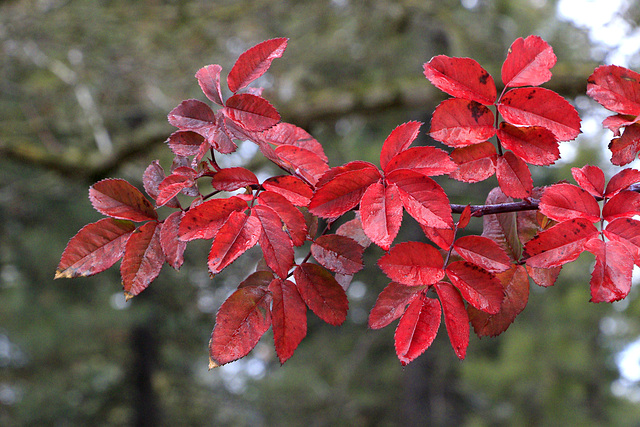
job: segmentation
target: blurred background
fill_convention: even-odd
[[[228,72],[239,53],[264,39],[290,37],[288,50],[259,81],[285,121],[304,127],[323,144],[333,167],[358,158],[377,163],[381,143],[395,126],[411,119],[426,122],[418,144],[434,144],[425,135],[433,108],[446,97],[425,80],[421,65],[435,55],[469,56],[479,61],[497,80],[507,49],[515,38],[537,33],[552,45],[559,60],[546,86],[568,98],[581,112],[583,134],[574,142],[562,144],[562,159],[553,168],[533,168],[534,184],[543,185],[569,178],[572,165],[602,164],[610,177],[617,168],[607,167],[609,134],[600,128],[606,112],[585,96],[586,80],[598,63],[612,63],[636,69],[640,66],[639,2],[618,0],[369,0],[276,1],[266,0],[191,1],[173,0],[7,0],[0,2],[0,425],[205,425],[228,426],[437,425],[638,425],[640,421],[640,305],[636,286],[625,301],[609,305],[588,303],[590,257],[565,267],[556,285],[546,290],[532,285],[529,305],[505,334],[493,339],[472,338],[465,362],[458,362],[443,328],[429,351],[404,369],[396,358],[393,346],[394,324],[378,332],[366,329],[367,314],[387,280],[373,264],[381,252],[367,250],[369,269],[358,274],[349,290],[350,316],[342,327],[331,327],[309,313],[309,334],[292,358],[280,367],[269,331],[248,358],[208,372],[208,344],[217,308],[254,266],[255,256],[249,253],[212,281],[206,271],[207,243],[192,243],[180,273],[167,267],[144,293],[125,304],[117,266],[91,279],[51,280],[66,242],[84,225],[102,218],[88,202],[88,186],[105,177],[125,178],[140,188],[142,172],[156,158],[168,170],[173,155],[163,143],[172,131],[165,115],[185,98],[206,100],[193,76],[201,66],[217,62]],[[469,187],[451,180],[439,179],[454,203],[481,203],[496,179]],[[244,165],[264,174],[272,172],[249,142],[228,158],[228,164]],[[422,239],[419,229],[405,217],[401,239]],[[480,232],[481,221],[473,220],[470,232]]]

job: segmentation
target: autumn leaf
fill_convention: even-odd
[[[464,261],[456,261],[449,264],[446,268],[446,272],[451,282],[460,292],[465,300],[477,309],[491,314],[495,314],[499,312],[504,295],[504,291],[501,284],[495,276],[487,271],[471,263]]]
[[[281,365],[292,356],[295,350],[306,335],[307,331],[307,308],[295,284],[288,280],[274,279],[269,285],[269,290],[272,296],[272,301],[271,314],[274,337],[275,348]]]
[[[398,169],[409,169],[427,176],[435,176],[449,173],[457,170],[457,165],[451,159],[448,154],[444,151],[434,147],[427,146],[425,147],[413,147],[406,150],[393,157],[385,169],[385,174]]]
[[[640,98],[639,94],[640,86],[640,74],[625,68],[613,65],[605,65],[596,68],[591,76],[587,79],[587,95],[607,109],[622,114],[626,114],[636,116],[640,115]]]
[[[187,241],[198,239],[212,239],[217,235],[218,231],[233,212],[239,211],[247,209],[247,203],[238,197],[232,196],[233,197],[208,200],[188,210],[180,223],[179,232],[179,236],[180,240]]]
[[[525,244],[525,258],[527,265],[533,267],[548,268],[560,266],[576,259],[584,249],[585,243],[597,235],[598,231],[590,221],[583,218],[577,218],[567,221],[561,222],[546,230],[540,233]]]
[[[441,303],[446,327],[451,344],[457,356],[461,360],[465,358],[469,340],[470,331],[469,318],[462,297],[457,289],[449,283],[445,282],[437,282],[434,286],[436,292]]]
[[[337,326],[343,323],[346,318],[348,307],[348,301],[344,290],[330,273],[323,267],[317,264],[303,263],[296,268],[294,272],[294,277],[296,281],[296,285],[303,299],[307,305],[319,318],[332,325]]]
[[[440,280],[444,277],[443,263],[444,263],[442,256],[434,247],[428,244],[420,242],[403,242],[395,246],[378,260],[378,265],[389,278],[394,281],[409,286],[416,286],[433,284]]]
[[[259,183],[254,173],[242,167],[233,167],[231,168],[226,168],[219,171],[213,176],[211,184],[214,189],[222,191],[232,191],[249,186],[257,186]]]
[[[207,98],[212,101],[221,106],[224,104],[221,92],[220,81],[220,76],[222,68],[220,65],[215,64],[213,65],[209,65],[202,68],[195,74],[197,81]]]
[[[630,186],[636,183],[640,182],[640,171],[635,169],[628,168],[622,170],[613,176],[609,181],[605,189],[604,196],[608,198],[612,197],[619,192],[626,189]]]
[[[370,313],[368,321],[368,326],[372,329],[379,329],[385,327],[395,320],[401,317],[404,313],[407,305],[420,295],[421,292],[427,288],[427,285],[413,286],[409,286],[394,282],[390,282],[379,295]]]
[[[497,93],[494,81],[490,74],[485,70],[481,66],[477,61],[469,58],[454,58],[443,55],[439,55],[432,58],[429,62],[424,64],[424,73],[428,80],[435,86],[446,93],[455,97],[479,102],[480,104],[491,105],[495,102]]]
[[[402,124],[396,127],[385,140],[382,147],[380,155],[380,166],[384,171],[386,168],[388,163],[393,157],[406,150],[417,137],[421,126],[422,122],[413,121]]]
[[[261,225],[259,220],[254,216],[247,216],[244,212],[232,211],[225,223],[220,228],[215,237],[210,250],[208,258],[208,266],[211,274],[217,274],[234,261],[241,255],[257,243],[261,233]]]
[[[162,250],[160,239],[160,233],[162,225],[156,222],[148,222],[132,233],[126,244],[125,250],[120,269],[124,290],[127,298],[137,295],[145,289],[158,276],[166,258]]]
[[[511,152],[505,152],[503,156],[499,156],[497,160],[496,171],[496,176],[501,189],[507,196],[517,198],[523,199],[531,196],[531,192],[533,188],[533,182],[530,171],[526,163]]]
[[[394,337],[396,353],[403,366],[414,360],[424,352],[431,344],[435,338],[441,321],[441,310],[439,302],[433,298],[428,298],[422,293],[419,298],[414,299],[409,305],[401,319],[395,331]]]
[[[535,165],[550,165],[560,158],[560,153],[557,139],[552,132],[542,127],[537,126],[519,127],[514,126],[503,121],[497,133],[501,144],[504,148],[510,150],[518,157],[527,163]]]
[[[399,231],[401,225],[403,210],[399,192],[397,186],[393,184],[385,186],[380,181],[368,187],[362,197],[360,204],[360,212],[362,224],[362,228],[366,234],[372,241],[383,249],[388,250]]]
[[[597,166],[586,165],[581,168],[572,168],[571,171],[573,177],[580,187],[595,197],[601,197],[604,195],[605,183],[605,177],[603,171]]]
[[[354,240],[348,237],[335,234],[333,235],[324,235],[317,238],[311,246],[311,253],[316,260],[324,267],[334,272],[342,274],[354,274],[359,271],[364,267],[362,258],[364,249]]]
[[[482,181],[494,175],[496,168],[497,157],[496,150],[492,143],[488,142],[478,144],[454,149],[450,155],[452,159],[458,166],[458,170],[451,172],[448,177],[456,180],[469,183]]]
[[[503,82],[505,87],[528,86],[538,86],[550,80],[552,75],[550,69],[556,64],[557,58],[551,46],[538,36],[530,35],[525,39],[519,38],[514,41],[509,49],[508,55],[502,67],[501,73]]]
[[[283,196],[294,205],[299,206],[307,206],[309,203],[313,195],[313,191],[310,186],[299,178],[289,175],[278,176],[272,177],[264,181],[262,185],[266,190],[275,192]]]
[[[437,106],[433,113],[430,131],[429,133],[431,137],[451,147],[464,147],[486,141],[497,133],[494,125],[495,117],[490,109],[478,102],[465,99],[454,98],[445,100]]]
[[[454,243],[453,246],[457,253],[465,260],[477,265],[490,272],[497,273],[505,271],[511,268],[511,260],[505,251],[494,241],[484,236],[474,236],[470,235],[458,238]]]
[[[167,261],[171,267],[177,270],[180,268],[184,261],[184,252],[186,248],[186,242],[179,240],[179,228],[181,220],[184,216],[184,212],[182,211],[172,212],[164,221],[160,234],[160,241],[162,249]]]
[[[622,243],[617,241],[611,241],[605,242],[597,237],[588,241],[585,245],[585,249],[592,253],[596,256],[596,261],[590,282],[591,296],[591,302],[614,302],[625,298],[628,294],[632,285],[631,280],[634,263],[632,254],[628,251],[626,246]]]
[[[596,222],[600,220],[600,208],[597,202],[591,194],[577,186],[571,184],[561,183],[546,188],[540,201],[539,207],[541,212],[550,218],[560,222],[576,218],[583,218],[591,222]]]
[[[227,82],[230,90],[234,93],[245,87],[262,75],[269,69],[273,60],[282,56],[287,46],[288,38],[276,38],[259,43],[241,54],[228,75]]]
[[[144,221],[157,219],[157,213],[152,205],[137,188],[122,179],[105,179],[91,186],[89,192],[89,197],[93,207],[98,211],[103,214],[114,218],[135,221]]]
[[[298,209],[288,200],[283,196],[277,193],[270,191],[264,191],[259,194],[258,199],[260,203],[273,209],[278,215],[284,224],[286,231],[290,236],[294,246],[300,246],[305,243],[308,232],[307,225],[303,213]]]
[[[284,279],[287,277],[289,270],[294,264],[294,255],[293,244],[290,237],[282,228],[282,223],[280,218],[274,210],[267,206],[261,205],[253,206],[251,215],[259,220],[259,224],[262,229],[259,235],[259,243],[263,253],[265,261],[278,277]]]
[[[265,99],[261,97],[247,93],[231,96],[227,101],[223,111],[225,115],[243,128],[252,131],[263,131],[277,124],[280,120],[280,116],[276,109]]]

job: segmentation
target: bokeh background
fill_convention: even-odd
[[[570,166],[602,163],[610,177],[617,169],[606,166],[609,134],[599,124],[607,113],[584,95],[587,77],[601,62],[640,68],[639,2],[619,0],[323,0],[319,1],[267,0],[192,1],[180,0],[12,0],[0,2],[0,425],[213,425],[217,426],[522,425],[636,425],[640,424],[639,304],[635,286],[627,300],[610,305],[589,304],[589,256],[565,268],[556,285],[544,290],[533,285],[529,305],[507,332],[496,339],[472,337],[465,362],[458,361],[443,329],[428,352],[404,369],[395,357],[392,325],[378,332],[366,329],[367,314],[387,280],[373,264],[381,252],[368,250],[369,269],[358,274],[349,290],[350,315],[343,327],[330,327],[309,314],[309,334],[291,360],[279,366],[269,331],[249,357],[209,372],[207,346],[218,306],[256,264],[250,253],[212,281],[206,271],[207,244],[191,244],[180,273],[165,267],[160,276],[144,293],[125,304],[117,267],[93,278],[52,281],[64,245],[80,228],[101,218],[88,202],[88,186],[105,177],[124,178],[141,188],[142,171],[156,158],[168,169],[172,155],[163,142],[172,131],[165,115],[185,98],[205,100],[193,75],[202,66],[218,62],[227,72],[241,52],[262,40],[283,36],[291,38],[286,53],[259,82],[284,119],[306,129],[323,144],[333,167],[358,158],[376,163],[383,140],[396,125],[412,119],[427,123],[417,144],[433,144],[426,135],[431,112],[445,96],[425,80],[421,65],[437,54],[474,57],[499,81],[500,66],[513,39],[537,33],[552,45],[559,61],[547,86],[569,99],[581,112],[583,134],[574,142],[561,144],[563,159],[551,168],[534,168],[534,183],[543,185],[570,178]],[[469,187],[451,180],[440,179],[454,203],[482,203],[495,179]],[[248,142],[226,161],[266,174],[273,171]],[[419,229],[406,218],[403,230],[404,239],[422,239]],[[480,232],[481,220],[472,222],[471,232]]]

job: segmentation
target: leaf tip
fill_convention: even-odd
[[[218,364],[210,355],[209,360],[208,369],[211,370],[219,367],[222,365]]]
[[[132,299],[135,295],[134,295],[127,291],[124,292],[125,300],[127,302]]]

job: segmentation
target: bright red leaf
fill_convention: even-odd
[[[134,232],[131,235],[127,242],[120,269],[125,295],[129,298],[139,294],[158,276],[166,258],[162,250],[160,239],[160,233],[162,226],[153,220],[143,225]]]
[[[180,222],[184,215],[184,211],[177,211],[169,215],[164,221],[160,233],[160,241],[162,249],[167,261],[171,267],[177,270],[180,268],[184,260],[184,252],[186,248],[186,242],[179,240],[178,234],[179,230]]]
[[[228,117],[243,128],[252,131],[263,131],[277,124],[280,120],[280,116],[276,109],[265,99],[255,95],[245,93],[231,96],[226,102],[226,106],[223,110]]]
[[[206,96],[210,100],[221,106],[224,104],[221,92],[220,81],[220,75],[222,68],[220,65],[215,64],[213,65],[209,65],[202,68],[195,74],[198,83]]]
[[[414,299],[409,305],[401,319],[395,331],[394,337],[396,353],[403,366],[414,360],[424,352],[431,344],[435,338],[441,321],[441,310],[439,302],[433,298],[428,298],[422,293],[419,298]]]
[[[184,157],[195,156],[199,151],[201,146],[204,142],[204,137],[201,135],[192,131],[184,131],[178,130],[170,135],[166,142],[174,154],[178,156],[186,156]]]
[[[319,155],[312,151],[292,145],[282,145],[275,148],[275,153],[279,160],[275,163],[283,167],[287,170],[303,179],[314,186],[325,173],[329,169],[327,163]]]
[[[406,150],[393,157],[384,170],[387,174],[394,170],[401,169],[410,169],[426,176],[434,176],[451,173],[457,169],[456,163],[454,163],[446,152],[437,148],[429,146],[423,147],[413,147]]]
[[[170,124],[184,131],[192,131],[201,135],[207,139],[212,135],[216,127],[217,119],[213,110],[206,104],[198,100],[190,99],[182,102],[168,114],[168,120]]]
[[[122,179],[105,179],[91,186],[89,192],[89,197],[93,207],[102,214],[115,218],[136,221],[144,221],[157,219],[157,213],[152,205],[137,188]]]
[[[539,207],[541,212],[550,218],[560,222],[576,218],[583,218],[591,222],[596,222],[600,220],[600,208],[597,202],[591,194],[581,188],[571,184],[561,183],[546,188],[540,201]]]
[[[423,122],[412,121],[403,124],[396,127],[385,140],[382,147],[380,155],[380,167],[385,170],[389,161],[398,154],[406,150],[417,137],[421,126]]]
[[[101,272],[109,268],[123,256],[126,243],[136,227],[132,222],[110,218],[105,218],[97,222],[86,225],[69,241],[63,253],[55,274],[55,279],[62,278],[69,278],[90,276]]]
[[[464,209],[460,216],[456,226],[457,229],[464,229],[469,224],[471,217],[471,209],[470,205],[467,205]]]
[[[454,58],[443,55],[439,55],[432,58],[428,63],[424,64],[424,74],[431,83],[439,89],[455,97],[476,101],[485,105],[491,105],[495,102],[497,93],[494,81],[490,74],[475,60],[468,58]]]
[[[364,248],[354,240],[348,237],[335,234],[333,235],[324,235],[317,238],[311,246],[311,253],[316,260],[324,267],[334,272],[342,274],[354,274],[363,268],[363,261],[362,259]]]
[[[387,276],[393,281],[409,286],[416,286],[433,284],[440,280],[444,277],[443,263],[444,263],[442,256],[434,247],[426,243],[418,242],[404,242],[395,246],[378,260],[378,265]]]
[[[243,212],[233,211],[217,233],[211,247],[208,258],[208,266],[211,274],[217,274],[234,261],[241,255],[257,243],[261,233],[261,225],[259,220],[254,216],[248,216]]]
[[[529,276],[538,286],[545,287],[553,286],[559,275],[562,269],[562,266],[550,268],[536,268],[526,265],[526,271]]]
[[[266,180],[262,184],[265,189],[282,195],[294,205],[299,206],[307,206],[309,203],[313,195],[313,191],[309,185],[297,177],[289,175],[274,176]]]
[[[198,239],[210,239],[214,238],[231,213],[235,211],[239,211],[247,209],[247,203],[237,196],[223,199],[214,199],[208,200],[197,206],[193,207],[187,211],[180,224],[179,233],[180,240],[187,241]]]
[[[640,215],[640,194],[633,191],[626,191],[626,190],[618,193],[608,200],[604,206],[602,212],[603,218],[607,221],[611,221],[617,218],[626,217],[632,217],[635,215]]]
[[[348,163],[341,166],[329,168],[320,178],[317,183],[317,187],[321,187],[338,176],[349,172],[366,169],[375,169],[377,170],[376,166],[369,162],[361,161],[353,161]]]
[[[619,138],[615,138],[610,142],[609,147],[612,153],[611,163],[618,166],[623,166],[635,160],[640,150],[640,125],[636,123],[626,127],[623,133]]]
[[[361,220],[356,213],[356,218],[346,222],[339,226],[335,233],[339,235],[345,236],[351,238],[364,248],[366,248],[371,245],[371,241],[364,231],[362,225]]]
[[[269,191],[264,191],[259,194],[258,199],[260,203],[273,209],[278,215],[284,224],[287,232],[290,236],[295,247],[303,245],[306,240],[308,230],[304,215],[283,196],[277,193]]]
[[[619,114],[611,116],[605,118],[602,123],[603,127],[612,131],[616,137],[621,135],[620,129],[637,123],[640,117],[629,115],[624,115]]]
[[[533,182],[530,171],[526,163],[511,152],[505,152],[503,156],[498,157],[496,168],[496,176],[501,189],[508,196],[523,199],[531,196],[531,192],[533,188]]]
[[[560,154],[557,140],[553,134],[545,128],[537,126],[525,127],[518,127],[502,122],[498,131],[498,137],[502,146],[506,149],[511,150],[518,157],[530,164],[537,165],[550,165],[560,158]]]
[[[477,309],[491,314],[495,314],[499,312],[504,296],[504,290],[499,280],[492,274],[474,264],[464,261],[456,261],[447,265],[446,272],[451,282],[460,292],[465,300]]]
[[[143,174],[143,186],[148,195],[155,200],[158,196],[160,183],[165,179],[165,174],[163,169],[158,160],[154,160],[145,170]],[[167,206],[174,208],[181,208],[178,199],[173,199],[164,204]]]
[[[502,98],[498,108],[499,113],[511,124],[523,126],[538,126],[549,129],[559,141],[567,141],[575,139],[580,132],[580,118],[574,107],[567,101],[555,92],[544,88],[537,87],[533,88],[518,88],[509,90]]]
[[[454,243],[453,247],[460,256],[467,261],[477,265],[490,272],[495,273],[506,271],[511,267],[511,260],[505,251],[494,241],[486,237],[469,235],[458,238]]]
[[[455,234],[454,229],[440,229],[426,226],[419,224],[428,239],[430,240],[443,250],[448,251],[454,240]]]
[[[271,309],[271,314],[274,337],[275,348],[280,362],[282,364],[291,357],[301,341],[306,336],[307,330],[307,308],[299,293],[295,284],[288,280],[274,279],[269,285],[269,291],[271,292],[273,301]]]
[[[533,267],[548,268],[560,266],[576,259],[584,249],[585,242],[597,236],[598,232],[596,228],[590,221],[583,218],[578,218],[559,223],[548,229],[540,233],[525,244],[525,257],[527,265]]]
[[[328,161],[321,144],[307,132],[303,129],[292,124],[281,122],[267,130],[256,135],[257,138],[269,144],[278,145],[290,145],[305,149],[313,152],[324,162]]]
[[[496,150],[491,142],[486,142],[465,147],[454,149],[450,155],[453,161],[458,165],[458,169],[449,174],[450,178],[469,183],[482,181],[494,175],[497,158]]]
[[[209,345],[210,359],[209,368],[217,367],[244,357],[252,350],[271,325],[271,312],[270,308],[272,299],[271,294],[265,288],[256,286],[247,286],[238,289],[222,304],[216,316],[216,322]]]
[[[588,192],[590,194],[595,197],[601,197],[604,195],[605,181],[605,177],[603,171],[597,166],[586,165],[581,168],[572,168],[571,171],[573,177],[581,188]]]
[[[470,331],[469,318],[462,298],[458,290],[449,283],[445,282],[439,282],[433,285],[441,303],[446,327],[451,344],[457,356],[461,360],[465,358],[469,340]]]
[[[408,304],[412,302],[427,287],[426,285],[416,286],[407,286],[394,282],[389,283],[379,295],[369,315],[368,324],[371,329],[379,329],[385,327],[395,320],[402,316]]]
[[[274,59],[281,57],[287,46],[288,38],[276,38],[259,43],[241,54],[228,75],[227,82],[230,90],[234,93],[245,87],[266,72]]]
[[[431,137],[451,147],[462,147],[483,142],[495,135],[496,131],[494,125],[495,118],[491,110],[478,102],[465,99],[455,98],[448,99],[439,104],[433,113],[430,131],[429,133]]]
[[[332,325],[336,326],[342,324],[346,318],[348,307],[348,302],[345,291],[330,273],[330,272],[318,264],[304,263],[297,267],[294,272],[294,277],[296,281],[296,285],[303,299],[307,305],[319,318]]]
[[[636,265],[640,266],[640,221],[629,218],[619,218],[610,222],[605,229],[604,233],[607,238],[623,243],[627,248],[634,258]]]
[[[592,253],[596,256],[596,261],[590,282],[591,298],[590,302],[613,302],[623,299],[628,295],[632,284],[631,280],[634,263],[632,254],[627,249],[623,243],[615,241],[611,241],[605,242],[598,238],[595,238],[588,241],[585,245],[585,249]]]
[[[640,115],[640,74],[625,68],[613,65],[605,65],[596,68],[591,76],[587,79],[587,95],[609,110],[622,114],[627,114],[635,116]]]
[[[249,186],[257,186],[259,183],[254,173],[242,167],[232,167],[223,169],[217,172],[213,177],[211,184],[214,189],[224,191],[232,191]]]
[[[274,210],[267,206],[261,205],[257,205],[252,208],[252,215],[258,219],[262,230],[259,234],[259,243],[263,253],[265,262],[274,272],[279,277],[283,279],[287,277],[289,269],[294,265],[294,255],[293,244],[290,237],[283,229],[281,219]]]
[[[550,69],[556,64],[557,58],[553,51],[552,47],[538,36],[530,35],[525,39],[519,38],[514,41],[509,49],[508,55],[502,67],[501,73],[503,82],[505,87],[528,86],[538,86],[550,80],[552,75]]]
[[[162,206],[173,200],[176,196],[184,190],[193,187],[195,184],[195,180],[196,172],[190,168],[182,167],[176,169],[174,172],[163,180],[158,187],[158,195],[156,199],[157,206]]]
[[[604,194],[605,197],[610,198],[619,192],[626,189],[631,185],[640,182],[640,171],[634,169],[628,168],[622,170],[612,177],[609,181],[606,187]]]
[[[399,192],[397,187],[394,183],[386,186],[379,182],[368,187],[362,197],[360,204],[360,212],[363,230],[370,239],[384,250],[388,250],[397,235],[401,225],[403,210]]]

